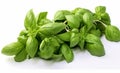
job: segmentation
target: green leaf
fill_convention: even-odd
[[[93,13],[89,10],[84,8],[75,8],[72,12],[72,13],[77,14],[78,14],[78,13],[83,15],[84,13],[88,12],[89,13]]]
[[[61,54],[53,54],[52,59],[56,61],[60,61],[63,60],[63,55]]]
[[[100,30],[98,29],[96,30],[94,29],[89,32],[90,33],[98,37],[101,37],[102,34]]]
[[[79,37],[79,41],[78,45],[82,51],[83,49],[84,51],[85,42],[85,38],[87,34],[87,30],[86,26],[83,26],[80,30]]]
[[[65,42],[61,40],[58,36],[54,36],[54,37],[58,42],[59,44],[63,44]]]
[[[36,20],[37,20],[37,24],[40,26],[44,25],[48,23],[51,23],[52,21],[48,19],[47,20],[47,16],[48,12],[40,12],[37,17]]]
[[[24,22],[24,25],[26,29],[26,30],[30,30],[30,31],[35,29],[37,25],[36,22],[35,16],[32,9],[29,11],[28,10],[28,14],[27,12]]]
[[[26,44],[26,50],[29,56],[33,58],[35,55],[38,49],[38,42],[36,38],[31,36],[29,36],[27,41]]]
[[[87,31],[89,31],[93,26],[93,20],[94,18],[92,14],[87,12],[87,14],[86,12],[83,16],[83,21],[86,25],[87,27]]]
[[[56,39],[52,38],[45,38],[41,43],[39,49],[40,50],[39,55],[40,57],[46,59],[50,59],[55,51],[58,50],[59,46],[60,46]]]
[[[38,25],[40,26],[50,23],[52,23],[52,21],[48,19],[42,19],[39,23]]]
[[[107,25],[111,25],[111,22],[110,17],[108,13],[102,13],[101,16],[101,21]]]
[[[23,35],[21,36],[20,36],[17,38],[19,42],[20,42],[25,45],[26,45],[26,42],[28,38],[29,37]]]
[[[112,25],[108,25],[105,30],[105,36],[107,40],[111,41],[115,41],[116,42],[120,41],[120,31],[117,27]]]
[[[104,6],[98,6],[95,8],[95,12],[99,14],[100,13],[105,13],[106,11],[106,7]]]
[[[75,47],[79,42],[79,34],[73,33],[71,34],[70,43],[70,47]]]
[[[81,20],[79,16],[75,15],[67,15],[64,17],[66,17],[68,24],[70,27],[71,28],[79,28]]]
[[[58,34],[57,37],[59,38],[63,41],[68,41],[69,42],[70,41],[71,33],[69,32],[64,32],[66,33]]]
[[[46,59],[50,59],[52,57],[53,53],[57,52],[60,46],[58,42],[54,37],[49,37],[51,38],[45,38],[41,43],[39,49],[40,50],[39,55],[40,57]]]
[[[49,23],[40,27],[39,31],[45,35],[54,35],[60,32],[65,29],[66,25],[62,23]]]
[[[96,29],[98,29],[103,33],[105,33],[105,25],[100,22],[95,22],[96,24]]]
[[[68,45],[64,44],[63,44],[60,49],[61,49],[61,51],[65,59],[68,63],[73,61],[74,55],[72,51]]]
[[[20,62],[24,61],[27,57],[27,53],[25,49],[24,49],[18,53],[14,58],[14,59],[16,62]]]
[[[20,36],[24,36],[22,35],[27,36],[28,32],[27,30],[22,30],[19,35]]]
[[[24,45],[19,42],[14,42],[12,43],[11,43],[7,45],[4,47],[3,48],[1,52],[6,55],[11,56],[15,55],[21,51],[24,47]]]
[[[48,12],[40,12],[38,15],[36,21],[37,19],[37,24],[39,24],[40,23],[42,19],[46,19]]]
[[[103,45],[100,39],[101,38],[99,38],[96,36],[92,34],[88,34],[86,37],[86,44],[85,48],[88,50],[91,55],[101,57],[99,56],[104,56],[105,54],[104,46]]]
[[[54,21],[63,20],[67,19],[64,17],[67,15],[71,15],[72,13],[70,11],[66,10],[60,10],[56,12],[54,16]]]

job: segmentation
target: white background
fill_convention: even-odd
[[[93,11],[94,13],[94,8],[97,6],[101,5],[106,6],[108,12],[111,18],[112,24],[113,25],[118,26],[116,27],[120,28],[120,4],[119,0],[0,0],[0,52],[5,45],[10,43],[16,41],[18,35],[21,30],[24,29],[24,18],[28,10],[33,9],[35,13],[36,14],[41,11],[48,11],[48,18],[53,19],[53,17],[54,13],[58,10],[64,9],[68,9],[71,10],[77,7],[80,7],[87,8]],[[9,72],[18,72],[20,73],[24,71],[28,72],[32,72],[31,73],[36,71],[40,72],[42,70],[43,72],[47,70],[48,70],[49,73],[49,70],[61,69],[64,70],[69,69],[71,73],[73,69],[74,71],[79,70],[84,72],[85,71],[92,70],[90,71],[96,72],[97,69],[98,71],[98,72],[102,70],[107,70],[111,72],[113,72],[110,70],[116,70],[120,69],[120,42],[110,42],[106,40],[104,36],[101,39],[104,45],[106,53],[106,55],[102,57],[98,57],[92,56],[86,51],[87,52],[81,52],[79,49],[74,51],[75,57],[73,61],[74,62],[69,63],[69,64],[64,61],[59,62],[47,61],[40,59],[35,59],[27,60],[23,62],[18,63],[13,60],[13,57],[9,57],[4,55],[0,53],[0,73]]]

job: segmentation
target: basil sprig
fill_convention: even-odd
[[[1,52],[6,55],[10,56],[14,56],[14,60],[17,62],[19,62],[36,57],[47,60],[51,60],[60,61],[65,59],[67,63],[69,63],[73,61],[74,57],[73,49],[77,47],[82,51],[87,50],[91,55],[100,57],[105,55],[104,43],[103,45],[100,39],[102,37],[101,36],[105,34],[106,39],[113,42],[119,42],[120,40],[120,29],[113,25],[111,25],[111,20],[109,15],[106,11],[106,7],[104,6],[98,6],[95,8],[95,12],[90,11],[89,9],[83,8],[76,8],[73,10],[60,10],[55,13],[54,18],[53,20],[48,19],[47,16],[48,12],[41,12],[36,16],[33,11],[32,9],[28,11],[25,17],[24,24],[25,29],[21,31],[17,39],[17,41],[9,44],[4,47],[3,48]]]

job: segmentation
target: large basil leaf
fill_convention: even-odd
[[[40,30],[40,32],[46,35],[54,35],[60,32],[65,29],[66,25],[62,23],[48,23],[48,24],[41,26],[39,30]]]
[[[68,24],[70,27],[71,28],[79,28],[80,26],[80,24],[81,20],[79,16],[75,15],[67,15],[64,17],[66,17]]]
[[[86,37],[86,44],[85,48],[88,50],[91,55],[101,57],[99,56],[104,56],[105,54],[104,46],[103,45],[99,37],[96,36],[92,34],[88,34]]]
[[[24,47],[24,45],[19,42],[14,42],[9,44],[4,47],[3,48],[1,52],[6,55],[12,56],[15,55],[21,51]]]

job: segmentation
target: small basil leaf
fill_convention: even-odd
[[[92,30],[88,33],[90,33],[98,37],[101,37],[102,34],[100,30],[98,29],[96,30]]]
[[[20,42],[25,45],[26,45],[26,42],[28,38],[29,37],[23,35],[21,36],[20,36],[17,38],[19,42]]]
[[[27,31],[28,30],[32,30],[36,28],[36,21],[35,16],[32,9],[29,11],[28,10],[28,14],[27,12],[24,22],[24,25]]]
[[[20,36],[24,36],[22,35],[27,36],[28,32],[27,30],[22,30],[19,35]]]
[[[111,25],[111,22],[110,17],[108,13],[102,13],[101,16],[101,21],[107,25]]]
[[[15,61],[18,62],[24,61],[27,57],[27,53],[25,49],[24,49],[18,53],[14,58]]]
[[[42,19],[46,19],[48,12],[40,12],[38,15],[37,20],[37,24],[39,24],[40,23]]]
[[[11,56],[15,55],[21,51],[23,49],[24,45],[19,42],[14,42],[9,44],[4,47],[3,48],[1,52],[6,55]]]
[[[96,24],[96,29],[98,29],[103,33],[105,33],[105,25],[103,25],[103,24],[99,22],[95,22]]]
[[[87,34],[87,30],[86,26],[83,26],[80,30],[79,37],[79,41],[78,45],[82,51],[83,49],[84,51],[85,42],[85,38]]]
[[[100,13],[105,13],[106,11],[106,7],[104,6],[98,6],[95,8],[95,12],[99,14]]]
[[[108,25],[105,30],[105,36],[107,40],[111,41],[115,41],[116,42],[120,41],[120,31],[117,27],[112,25]]]
[[[31,36],[29,36],[26,43],[26,50],[29,56],[33,58],[35,55],[38,49],[38,42],[36,38]]]
[[[65,15],[69,15],[72,14],[70,11],[66,10],[60,10],[56,12],[54,17],[54,21],[61,20],[65,20],[65,18],[66,20]]]
[[[63,55],[61,54],[53,54],[52,59],[56,61],[60,61],[63,60]]]
[[[60,49],[61,49],[61,53],[62,53],[65,59],[69,64],[70,61],[71,63],[74,57],[73,53],[69,46],[65,44],[63,44]]]
[[[79,34],[73,33],[71,34],[70,43],[70,47],[75,47],[79,42]]]
[[[58,34],[57,37],[59,38],[63,41],[70,41],[71,33],[69,32],[64,32],[66,33]]]

